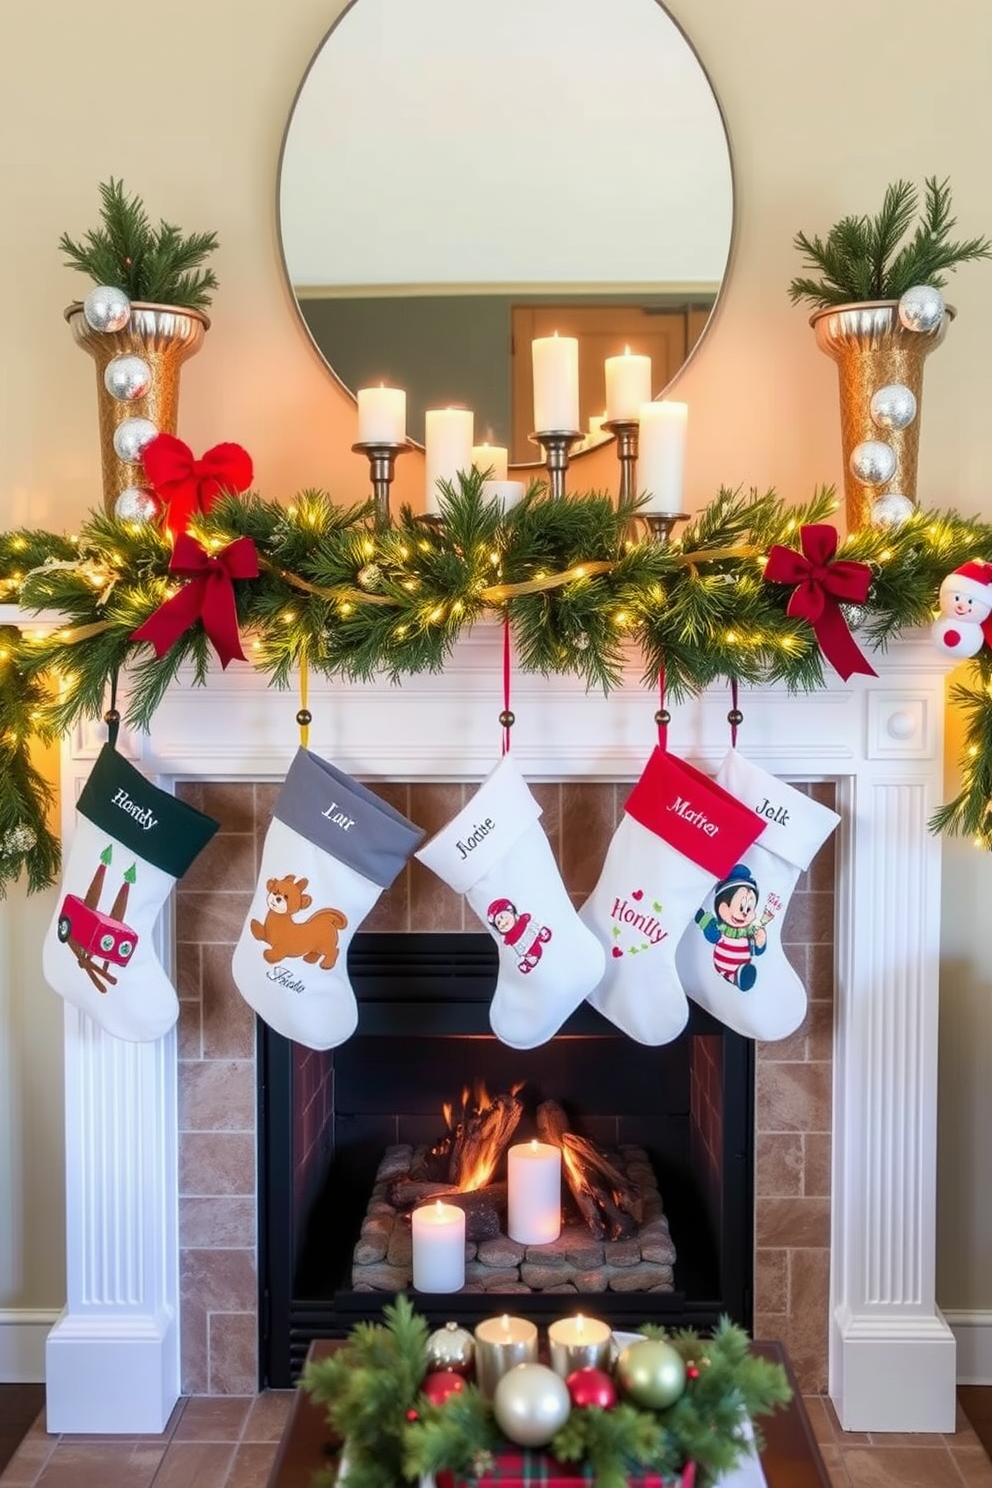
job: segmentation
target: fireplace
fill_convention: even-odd
[[[360,1032],[337,1050],[318,1055],[261,1028],[259,1056],[260,1105],[261,1365],[265,1383],[284,1388],[296,1379],[312,1338],[343,1336],[358,1319],[381,1317],[383,1305],[410,1283],[408,1220],[367,1218],[380,1172],[397,1179],[408,1170],[411,1154],[435,1142],[443,1129],[441,1103],[481,1082],[490,1092],[518,1089],[519,1137],[529,1138],[540,1102],[559,1101],[574,1129],[646,1186],[644,1222],[630,1238],[599,1236],[568,1208],[560,1244],[527,1248],[487,1234],[469,1247],[465,1290],[446,1296],[413,1295],[417,1306],[436,1325],[453,1318],[471,1325],[500,1309],[546,1323],[575,1306],[627,1329],[651,1317],[670,1324],[712,1327],[723,1312],[752,1327],[754,1119],[754,1045],[728,1032],[697,1008],[680,1040],[656,1050],[633,1043],[589,1007],[578,1010],[553,1042],[524,1054],[501,1045],[490,1033],[486,1009],[498,969],[495,947],[487,934],[358,934],[348,964],[361,1006]],[[379,1243],[357,1244],[362,1234]]]
[[[937,1019],[941,849],[926,824],[943,797],[942,732],[946,663],[922,632],[895,639],[874,660],[878,678],[828,679],[821,691],[797,698],[778,685],[742,691],[741,749],[776,775],[832,789],[843,822],[836,839],[836,896],[822,941],[835,962],[798,1039],[757,1051],[756,1330],[809,1357],[813,1389],[827,1386],[846,1430],[952,1430],[954,1426],[955,1341],[935,1303]],[[182,1386],[237,1393],[257,1387],[257,1243],[253,1219],[255,1183],[254,1017],[230,985],[230,948],[243,921],[256,868],[256,839],[248,829],[230,853],[246,884],[223,894],[202,879],[196,888],[199,941],[175,944],[168,919],[160,927],[160,953],[179,978],[186,1022],[155,1045],[123,1045],[67,1006],[65,1020],[67,1307],[49,1337],[46,1362],[49,1425],[55,1431],[154,1433],[166,1422]],[[457,782],[460,792],[487,774],[498,746],[499,629],[482,624],[457,646],[442,675],[406,678],[402,685],[311,681],[312,747],[389,795],[393,782]],[[242,790],[270,803],[296,748],[295,706],[249,669],[231,668],[198,689],[184,676],[162,701],[152,736],[122,736],[122,748],[165,789]],[[578,679],[519,676],[514,687],[514,753],[527,779],[568,788],[636,778],[652,746],[654,701],[638,683],[638,658],[631,657],[624,684],[607,698],[586,693]],[[728,745],[726,690],[715,689],[674,709],[671,749],[704,769],[715,770]],[[62,749],[62,841],[72,843],[74,801],[102,743],[101,726],[76,729]],[[191,1067],[199,1127],[181,1134],[177,1096],[181,1039],[184,1064],[215,1064],[225,1089],[208,1097]],[[221,1340],[228,1347],[226,1369],[181,1377],[180,1354],[194,1363]],[[797,1184],[794,1157],[803,1151],[806,1176]],[[217,1188],[189,1187],[211,1173]]]

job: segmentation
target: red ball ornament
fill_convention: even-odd
[[[613,1380],[605,1371],[592,1367],[584,1367],[567,1376],[566,1384],[573,1406],[577,1408],[596,1407],[605,1410],[611,1409],[616,1405],[618,1397],[616,1387]]]
[[[441,1406],[449,1396],[464,1390],[466,1381],[462,1376],[450,1370],[431,1372],[424,1377],[421,1387],[422,1395],[434,1406]]]
[[[419,1418],[419,1412],[413,1408],[409,1408],[406,1413],[406,1419],[411,1422],[416,1422]]]

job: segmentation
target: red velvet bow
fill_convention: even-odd
[[[826,524],[813,524],[800,527],[801,553],[780,545],[772,546],[763,572],[766,580],[797,586],[789,601],[786,612],[790,617],[805,619],[811,625],[822,654],[845,681],[855,672],[873,676],[877,675],[854,640],[840,607],[840,602],[865,603],[871,583],[871,572],[868,564],[834,559],[838,537],[836,529]]]
[[[168,505],[162,525],[174,538],[186,530],[193,515],[208,512],[222,491],[244,491],[250,486],[253,474],[252,459],[239,444],[222,443],[208,450],[200,460],[194,459],[191,449],[182,440],[162,432],[147,444],[141,455],[147,478],[158,494]]]
[[[257,577],[259,570],[254,542],[248,537],[240,537],[215,554],[208,553],[190,534],[182,533],[176,538],[169,571],[189,580],[179,592],[166,601],[131,635],[131,640],[150,641],[160,659],[199,618],[225,669],[231,659],[246,660],[239,639],[233,580]]]

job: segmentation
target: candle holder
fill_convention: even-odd
[[[668,545],[673,529],[677,523],[689,520],[690,513],[663,513],[639,512],[638,518],[647,528],[652,541],[661,545]]]
[[[408,441],[398,442],[370,441],[357,443],[352,446],[353,452],[366,454],[369,462],[370,476],[376,508],[376,523],[381,527],[389,522],[389,489],[394,477],[396,459],[414,446]]]
[[[576,444],[582,443],[584,436],[580,430],[553,430],[534,433],[530,437],[530,441],[541,445],[545,455],[545,463],[549,477],[550,496],[554,499],[559,499],[565,496],[565,479],[570,460],[570,453]]]
[[[618,500],[620,504],[633,500],[636,496],[636,473],[639,445],[639,419],[613,419],[604,421],[602,427],[616,437],[616,450],[620,468],[620,478]]]

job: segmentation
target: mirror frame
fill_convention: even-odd
[[[723,273],[704,328],[675,375],[653,395],[653,401],[660,401],[672,392],[712,332],[726,292],[736,253],[739,223],[738,200],[738,180],[733,145],[725,111],[710,74],[682,23],[661,0],[652,0],[677,31],[694,59],[710,90],[724,134],[731,190],[729,239]],[[283,227],[281,186],[284,161],[291,127],[298,102],[324,48],[345,17],[361,0],[347,0],[314,49],[292,97],[279,148],[275,181],[275,216],[279,257],[285,285],[292,301],[296,318],[320,364],[357,408],[357,390],[349,387],[328,360],[318,343],[302,311],[287,262]],[[575,452],[570,458],[572,463],[607,446],[617,437],[611,433],[605,435],[595,444]],[[542,459],[510,464],[510,470],[537,471],[546,468]],[[407,434],[408,444],[423,452],[424,443]]]

